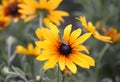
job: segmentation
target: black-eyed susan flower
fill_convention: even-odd
[[[85,29],[87,31],[91,33],[92,33],[93,37],[99,40],[106,42],[112,42],[111,39],[111,37],[107,36],[103,36],[99,34],[100,33],[96,30],[95,26],[93,26],[92,22],[88,22],[87,24],[86,18],[83,16],[79,16],[81,17],[77,18],[80,22],[81,20],[82,25]]]
[[[14,22],[17,22],[19,18],[23,18],[26,16],[17,11],[21,8],[17,5],[22,4],[23,4],[23,0],[2,0],[2,4],[0,6],[0,13],[2,13],[3,14],[5,18],[13,19]]]
[[[44,34],[43,35],[45,40],[41,41],[37,41],[34,43],[38,46],[37,47],[42,49],[42,51],[40,55],[35,59],[43,61],[46,60],[48,60],[45,64],[43,68],[46,70],[50,68],[54,68],[57,63],[58,63],[61,70],[62,71],[67,67],[72,73],[76,73],[77,69],[75,64],[76,64],[84,68],[90,68],[90,66],[94,66],[95,64],[95,63],[94,59],[89,56],[82,53],[81,51],[85,51],[86,53],[90,53],[89,52],[86,47],[81,44],[88,39],[91,35],[91,33],[86,33],[82,35],[81,34],[81,29],[74,30],[71,34],[72,26],[73,25],[69,25],[64,29],[63,36],[62,35],[60,39],[60,36],[59,31],[57,27],[53,24],[50,23],[50,29],[46,28],[43,31]]]
[[[106,28],[101,28],[105,35],[110,36],[112,38],[112,42],[115,43],[116,43],[120,42],[120,34],[117,29],[116,29],[112,27],[108,30],[104,29]]]
[[[0,30],[4,29],[10,22],[11,21],[7,18],[5,18],[0,14],[1,15],[0,18]]]
[[[28,16],[29,17],[25,18],[25,21],[29,21],[34,18],[42,15],[43,21],[46,26],[48,26],[49,23],[52,22],[56,24],[56,25],[60,25],[60,21],[63,22],[64,21],[62,17],[64,16],[68,16],[69,14],[67,12],[59,10],[56,10],[56,9],[62,1],[63,0],[39,0],[39,2],[35,0],[29,0],[31,1],[25,0],[25,4],[22,4],[18,6],[23,9],[19,10],[19,12]]]
[[[17,46],[15,51],[17,54],[21,54],[29,56],[31,55],[32,56],[38,56],[40,53],[40,49],[36,47],[32,47],[34,46],[30,43],[29,43],[27,48],[25,48],[21,45],[19,45]]]

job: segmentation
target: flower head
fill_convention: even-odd
[[[2,0],[2,4],[0,6],[0,13],[2,13],[3,14],[5,18],[7,18],[11,19],[12,18],[14,22],[17,22],[19,18],[23,18],[26,16],[24,15],[19,12],[18,12],[20,8],[21,7],[18,7],[19,4],[23,4],[23,0]]]
[[[105,36],[100,35],[98,31],[96,31],[95,26],[93,26],[92,22],[88,22],[87,24],[86,19],[87,18],[80,16],[81,17],[77,18],[80,22],[81,21],[82,24],[86,31],[90,32],[91,34],[92,32],[93,37],[99,40],[106,42],[112,42],[111,39],[111,37]]]
[[[112,42],[115,43],[116,43],[120,42],[120,34],[117,30],[117,29],[111,27],[109,30],[107,30],[104,28],[102,28],[102,32],[103,31],[105,35],[110,36],[112,38]]]
[[[25,18],[25,21],[29,21],[34,18],[40,16],[42,13],[43,19],[43,21],[46,26],[48,26],[49,23],[52,22],[56,24],[56,25],[60,25],[60,21],[63,22],[64,21],[62,17],[64,16],[68,16],[69,14],[67,12],[59,10],[56,10],[56,9],[62,1],[63,0],[39,0],[39,2],[35,0],[31,0],[29,1],[25,0],[25,4],[22,4],[18,6],[23,9],[19,10],[19,12],[28,16],[29,17]]]
[[[36,41],[35,44],[36,44],[38,48],[42,48],[42,50],[41,54],[35,59],[43,61],[46,60],[48,60],[45,64],[43,68],[46,70],[50,68],[54,68],[57,63],[58,63],[61,70],[62,71],[67,67],[72,73],[76,73],[77,69],[75,64],[76,64],[84,68],[90,68],[90,66],[94,66],[95,63],[93,58],[89,57],[89,56],[82,53],[81,51],[85,51],[86,53],[90,53],[89,52],[86,47],[81,44],[88,39],[91,35],[91,33],[86,33],[82,35],[81,34],[81,29],[74,30],[71,34],[72,26],[73,25],[69,25],[64,29],[63,36],[60,34],[59,35],[59,31],[58,29],[54,24],[50,24],[50,29],[46,28],[43,31],[44,34],[43,35],[45,39],[46,40],[40,41]]]
[[[17,46],[15,52],[19,54],[29,55],[27,56],[31,55],[34,56],[38,56],[40,53],[40,49],[36,47],[32,47],[34,46],[30,43],[29,43],[27,48],[22,47],[24,46],[19,45]]]
[[[10,22],[11,21],[7,18],[5,18],[0,14],[1,15],[0,18],[0,30],[1,30],[7,26]]]

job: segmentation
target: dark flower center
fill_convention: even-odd
[[[0,21],[0,27],[4,27],[5,23],[2,21]]]
[[[59,49],[60,53],[66,56],[67,56],[71,53],[72,49],[70,46],[71,45],[67,45],[62,43]]]
[[[20,16],[20,13],[17,11],[21,8],[18,7],[18,3],[17,2],[15,3],[10,3],[5,9],[5,16],[9,16],[10,15],[14,17]]]

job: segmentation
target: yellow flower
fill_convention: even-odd
[[[40,49],[36,47],[32,47],[34,46],[30,43],[28,44],[28,48],[24,48],[23,46],[19,45],[17,46],[15,52],[18,54],[22,54],[30,56],[30,55],[34,56],[38,56],[40,53]]]
[[[88,23],[87,25],[86,18],[81,16],[78,18],[76,18],[80,21],[81,21],[82,24],[86,31],[90,32],[91,34],[92,32],[93,37],[99,40],[106,42],[112,42],[111,39],[111,37],[105,36],[100,35],[98,31],[96,31],[95,26],[93,26],[92,22],[88,22]]]
[[[45,28],[43,31],[45,40],[41,41],[36,41],[35,43],[38,48],[42,48],[42,50],[41,54],[35,59],[43,61],[46,60],[48,60],[45,64],[43,68],[46,70],[50,68],[54,68],[57,63],[58,63],[61,70],[62,71],[67,67],[72,73],[76,73],[77,69],[75,64],[76,64],[84,68],[88,68],[89,70],[90,66],[94,66],[95,62],[94,59],[89,56],[82,53],[81,51],[85,51],[86,53],[90,53],[89,52],[86,47],[81,44],[88,39],[91,35],[91,33],[86,33],[81,36],[80,37],[81,33],[81,29],[78,29],[74,31],[71,34],[72,26],[73,25],[69,25],[64,29],[63,36],[60,37],[59,31],[55,25],[51,23],[50,24],[50,29]]]
[[[112,42],[115,43],[116,43],[120,42],[120,34],[117,30],[117,29],[111,27],[109,30],[107,30],[104,28],[102,28],[102,30],[104,33],[105,34],[108,36],[110,36],[112,38]]]
[[[7,26],[10,22],[10,20],[6,18],[5,18],[2,16],[0,16],[0,30],[1,30]],[[0,15],[1,15],[1,14],[0,13]]]
[[[19,10],[19,11],[24,14],[28,16],[29,17],[25,18],[26,23],[28,21],[29,21],[34,18],[38,16],[40,16],[41,13],[43,17],[43,21],[46,26],[48,26],[49,23],[52,22],[56,24],[56,25],[60,25],[61,24],[59,23],[64,21],[62,17],[64,16],[68,16],[69,14],[67,12],[59,10],[55,10],[59,5],[62,1],[63,0],[39,0],[39,2],[35,0],[28,0],[30,1],[26,0],[25,1],[26,4],[22,4],[18,6],[22,8],[23,9]]]
[[[38,28],[35,32],[39,40],[44,40],[43,33],[42,33],[44,29],[44,27],[40,27],[42,28]]]
[[[18,6],[18,5],[23,3],[23,0],[2,0],[2,4],[0,6],[0,13],[2,13],[3,14],[5,18],[7,18],[11,19],[12,18],[14,22],[18,22],[19,17],[20,18],[24,18],[26,16],[17,11],[21,8],[19,7]]]

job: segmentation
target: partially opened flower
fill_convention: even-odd
[[[28,0],[30,1],[26,0],[25,1],[26,4],[22,4],[18,6],[23,9],[19,10],[19,12],[28,16],[29,17],[25,18],[25,21],[29,21],[34,18],[36,17],[40,17],[39,16],[43,18],[43,21],[46,26],[51,22],[55,23],[56,25],[60,25],[60,21],[63,22],[64,21],[62,17],[64,16],[68,16],[69,14],[67,12],[59,10],[56,10],[56,9],[62,1],[63,0],[39,0],[39,2],[35,0]]]
[[[105,35],[110,36],[112,38],[112,42],[115,43],[116,43],[120,42],[120,33],[117,31],[118,30],[112,27],[108,30],[107,30],[104,28],[102,28],[102,32],[103,31]]]
[[[7,18],[5,18],[0,14],[1,15],[0,18],[0,30],[4,29],[10,22],[11,21]]]
[[[106,42],[112,42],[111,39],[111,37],[107,36],[103,36],[99,34],[100,33],[96,30],[95,26],[93,26],[92,22],[88,22],[87,24],[86,18],[82,16],[78,17],[80,18],[76,18],[80,21],[81,21],[82,24],[86,31],[90,32],[91,34],[92,32],[93,37],[99,40]]]
[[[71,32],[72,28],[72,25],[68,25],[64,30],[63,37],[60,33],[59,35],[59,31],[58,29],[54,24],[50,24],[50,29],[46,28],[43,31],[43,35],[45,39],[46,40],[40,41],[36,41],[35,43],[38,48],[42,48],[42,50],[41,54],[35,59],[43,61],[48,60],[45,64],[43,68],[46,70],[50,68],[54,68],[57,63],[58,63],[61,70],[62,71],[67,67],[72,73],[76,73],[77,69],[75,64],[76,64],[81,67],[90,69],[90,66],[94,66],[95,64],[95,63],[94,59],[89,56],[82,53],[81,51],[85,51],[86,53],[90,53],[89,52],[86,48],[86,47],[81,44],[88,39],[91,35],[91,33],[86,33],[82,35],[81,34],[81,29],[73,30],[75,31]]]
[[[17,46],[15,51],[17,54],[21,54],[29,56],[31,55],[34,56],[38,56],[40,53],[40,49],[36,47],[32,47],[34,46],[30,43],[29,43],[27,48],[25,48],[21,45],[19,45]]]
[[[3,14],[5,18],[13,19],[14,22],[18,22],[19,17],[20,18],[24,18],[26,16],[17,11],[21,8],[17,6],[20,4],[23,4],[23,0],[2,0],[2,4],[0,6],[0,13],[2,13]]]

